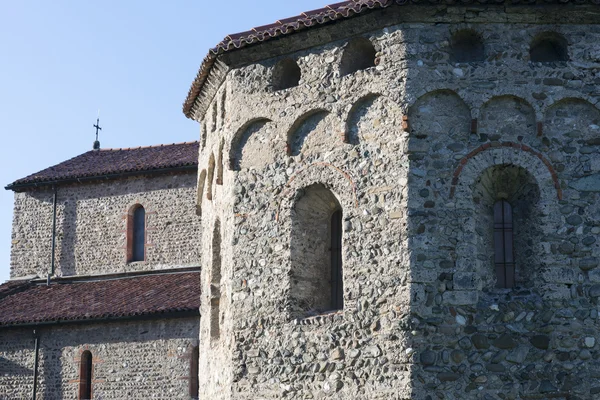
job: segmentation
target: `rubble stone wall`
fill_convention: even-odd
[[[338,37],[343,33],[349,38],[233,69],[201,120],[203,142],[200,157],[199,205],[203,220],[203,264],[209,267],[213,226],[220,219],[223,258],[219,297],[220,338],[208,345],[209,317],[202,320],[200,338],[204,351],[200,377],[204,398],[221,399],[337,398],[342,399],[591,399],[600,393],[598,302],[600,295],[600,130],[598,81],[600,26],[581,22],[598,11],[589,7],[502,7],[440,5],[395,7],[279,40],[271,46],[300,46],[303,37]],[[307,187],[320,183],[332,193],[343,210],[344,310],[299,318],[293,304],[295,241],[309,233],[294,229],[295,207]],[[496,289],[491,204],[499,199],[513,200],[515,211],[515,249],[517,288]],[[375,66],[341,77],[340,65],[348,39],[356,34],[370,39],[376,52]],[[569,61],[538,63],[529,61],[529,45],[540,33],[555,32],[567,39]],[[475,30],[484,43],[484,60],[456,64],[452,36],[464,29]],[[281,58],[295,59],[302,73],[299,86],[277,91],[271,87],[271,75]],[[210,273],[203,267],[202,314],[211,313]],[[307,239],[301,243],[309,257],[324,250]],[[211,179],[211,168],[223,169],[222,185]],[[265,44],[239,51],[257,54]]]
[[[188,173],[184,174],[133,178],[67,186],[58,186],[56,244],[56,271],[59,276],[98,274],[150,270],[200,265],[201,249],[200,243],[201,235],[200,219],[195,212],[196,176]],[[11,278],[36,274],[44,278],[50,270],[52,235],[53,193],[51,189],[15,193],[11,257]],[[127,232],[128,214],[136,204],[142,205],[146,213],[146,261],[127,262]]]
[[[79,400],[79,379],[81,355],[86,350],[92,353],[92,394],[94,399],[189,399],[190,359],[193,347],[198,345],[199,318],[184,318],[170,320],[96,324],[38,328],[39,342],[39,357],[37,399],[44,400],[68,399]],[[3,330],[0,336],[0,400],[28,399],[32,396],[35,353],[33,330],[29,329]]]

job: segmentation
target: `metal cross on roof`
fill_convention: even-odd
[[[95,125],[92,126],[96,128],[96,139],[94,143],[93,148],[95,150],[99,150],[100,146],[100,143],[98,139],[99,131],[103,129],[99,126],[99,116]]]

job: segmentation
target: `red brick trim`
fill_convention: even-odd
[[[474,157],[478,154],[486,150],[490,149],[506,147],[511,148],[529,153],[533,155],[542,161],[549,171],[552,177],[557,194],[557,199],[562,200],[563,195],[558,178],[558,176],[555,170],[549,160],[545,158],[543,154],[524,144],[511,142],[490,142],[482,145],[473,150],[463,158],[460,161],[453,174],[452,181],[452,185],[450,191],[450,199],[454,197],[459,179],[463,169],[470,159]]]

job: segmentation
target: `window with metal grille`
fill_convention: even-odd
[[[508,201],[504,200],[500,200],[495,203],[494,208],[494,256],[497,281],[496,286],[500,288],[511,288],[515,286],[515,264],[513,250],[513,218],[512,207]]]
[[[342,254],[342,210],[336,210],[331,217],[331,299],[331,310],[338,310],[343,309],[343,297]]]
[[[81,354],[80,367],[79,392],[79,400],[88,400],[92,399],[92,356],[91,352],[86,350]]]

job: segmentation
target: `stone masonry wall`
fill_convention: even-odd
[[[93,363],[92,390],[93,399],[189,399],[190,358],[193,347],[198,345],[198,317],[152,321],[94,324],[79,326],[45,327],[37,330],[40,336],[38,395],[39,400],[78,399],[79,381],[79,367],[82,351],[91,351]],[[5,400],[27,399],[31,397],[33,386],[34,344],[33,332],[29,329],[3,330],[0,335],[0,399]]]
[[[199,205],[203,213],[203,261],[208,267],[216,218],[221,224],[222,280],[211,297],[209,268],[203,268],[202,314],[213,312],[214,297],[219,299],[220,338],[209,340],[209,317],[202,320],[200,340],[204,343],[200,375],[203,398],[220,399],[519,399],[592,399],[600,393],[600,356],[598,318],[600,240],[600,123],[598,101],[600,25],[577,22],[599,13],[591,7],[406,6],[387,9],[281,40],[272,46],[297,46],[307,34],[328,37],[361,35],[371,41],[376,51],[376,66],[341,77],[339,69],[347,39],[286,55],[296,61],[303,75],[297,87],[279,91],[271,90],[271,73],[279,59],[270,59],[232,70],[201,122],[203,142],[200,157]],[[305,188],[320,183],[332,192],[343,209],[344,310],[297,319],[291,299],[294,238],[302,241],[303,233],[294,231],[295,205]],[[490,202],[505,198],[515,203],[517,289],[495,288]],[[538,34],[551,31],[565,36],[570,61],[543,63],[529,62],[529,45]],[[462,29],[475,30],[484,44],[484,61],[452,63],[452,35]]]
[[[162,176],[133,178],[94,183],[58,187],[56,254],[56,272],[61,276],[96,274],[148,270],[200,265],[201,231],[199,218],[195,213],[196,179],[194,173]],[[52,224],[52,191],[48,189],[15,193],[11,258],[11,278],[35,274],[44,277],[50,272]],[[127,214],[135,204],[141,204],[146,210],[146,261],[127,263],[126,254]]]

